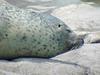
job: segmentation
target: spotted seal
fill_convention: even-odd
[[[11,5],[5,1],[0,3],[0,58],[3,59],[11,59],[19,57],[36,57],[49,58],[57,55],[70,50],[72,47],[74,48],[79,46],[83,44],[83,40],[79,38],[78,37],[71,29],[60,20],[55,17],[54,17],[50,15],[41,13],[37,13],[22,9],[16,7]]]

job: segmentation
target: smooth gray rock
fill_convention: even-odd
[[[32,58],[34,59],[23,59],[15,60],[18,62],[6,62],[0,61],[0,69],[5,71],[5,72],[9,72],[13,74],[14,72],[14,74],[25,75],[64,75],[68,74],[69,75],[74,75],[72,74],[77,75],[86,75],[88,71],[88,70],[83,67],[82,67],[79,65],[71,63],[67,62],[69,63],[57,60],[47,59],[38,59]],[[7,74],[9,75],[9,73]]]
[[[84,36],[84,42],[87,43],[100,43],[100,32],[92,32],[94,33],[89,33]]]

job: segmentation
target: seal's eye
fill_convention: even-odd
[[[60,28],[62,25],[59,24],[58,27]]]

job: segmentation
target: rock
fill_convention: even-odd
[[[1,70],[0,69],[0,74],[3,75],[21,75],[19,74],[14,73]]]
[[[89,33],[84,36],[84,42],[87,43],[100,43],[100,32],[92,32],[94,33]]]
[[[25,59],[15,60],[18,62],[4,62],[0,61],[0,70],[3,70],[3,72],[6,71],[4,72],[9,72],[13,74],[14,72],[14,74],[25,75],[64,75],[68,74],[69,75],[74,75],[72,74],[77,75],[83,75],[87,74],[87,69],[84,69],[86,68],[79,66],[81,65],[73,64],[73,63],[71,64],[66,62],[60,61],[49,59],[38,59],[32,58],[34,59]],[[9,73],[7,74],[9,75]]]

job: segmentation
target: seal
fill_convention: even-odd
[[[78,47],[83,44],[83,40],[79,38],[78,37],[70,28],[66,25],[62,21],[55,17],[50,15],[41,13],[37,13],[23,9],[18,8],[4,1],[0,3],[0,59],[12,59],[20,57],[34,57],[49,58],[55,56],[64,52],[68,51],[73,48]]]

